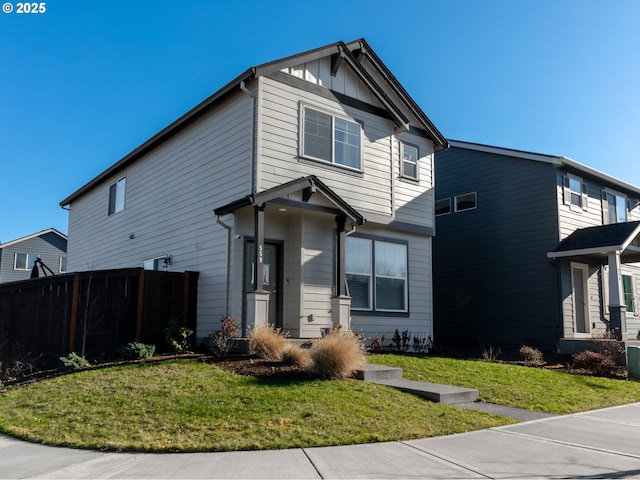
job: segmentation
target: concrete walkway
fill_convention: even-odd
[[[469,479],[478,478],[640,478],[640,403],[571,415],[540,419],[513,425],[462,434],[410,441],[347,446],[269,451],[179,454],[108,453],[49,447],[27,443],[0,435],[0,478],[115,478],[119,479],[246,478],[264,479],[277,478],[313,479],[326,478],[391,478]]]

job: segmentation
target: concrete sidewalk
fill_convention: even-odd
[[[141,479],[146,478],[169,479],[192,478],[300,478],[420,478],[443,479],[486,478],[640,478],[640,403],[628,405],[566,416],[559,416],[469,433],[411,441],[347,446],[269,451],[179,454],[106,453],[49,447],[27,443],[0,435],[0,478],[96,478]]]

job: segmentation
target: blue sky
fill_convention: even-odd
[[[15,0],[13,13],[0,13],[0,243],[53,227],[66,234],[68,215],[58,203],[247,68],[341,40],[346,42],[363,36],[446,138],[569,157],[636,185],[640,185],[640,164],[636,142],[640,129],[640,2],[633,0],[525,0],[322,1],[120,1],[53,0],[45,2],[45,14],[17,14]]]

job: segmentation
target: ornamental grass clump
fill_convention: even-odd
[[[270,325],[261,325],[252,329],[249,336],[249,347],[250,353],[255,355],[265,360],[272,361],[281,361],[286,344],[286,335],[281,332],[281,330]]]
[[[300,346],[291,344],[290,343],[285,345],[282,354],[282,361],[284,364],[297,366],[303,368],[309,368],[312,363],[311,357],[309,349],[301,348]]]
[[[348,333],[342,333],[339,331],[335,331],[321,339],[312,347],[310,354],[313,362],[312,371],[321,378],[332,379],[343,379],[351,377],[355,372],[364,368],[366,364],[364,346],[360,338]]]

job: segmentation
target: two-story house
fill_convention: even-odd
[[[30,279],[34,265],[38,259],[45,265],[37,268],[38,275],[46,275],[64,273],[66,269],[67,236],[53,228],[51,228],[4,243],[0,243],[0,283],[5,283]]]
[[[229,315],[241,323],[244,335],[251,326],[268,322],[299,338],[312,338],[337,325],[371,336],[392,335],[396,328],[427,336],[432,334],[431,259],[434,228],[433,153],[448,146],[446,140],[363,39],[347,43],[339,42],[249,69],[61,202],[69,208],[69,271],[135,266],[176,271],[199,270],[198,303],[198,339],[217,328],[219,317]]]
[[[559,348],[568,354],[580,348],[581,340],[601,336],[609,330],[626,339],[636,339],[640,325],[640,265],[632,262],[640,262],[640,188],[567,158],[451,140],[449,150],[436,154],[436,236],[434,242],[434,326],[436,338],[442,344],[533,346],[544,348]]]

